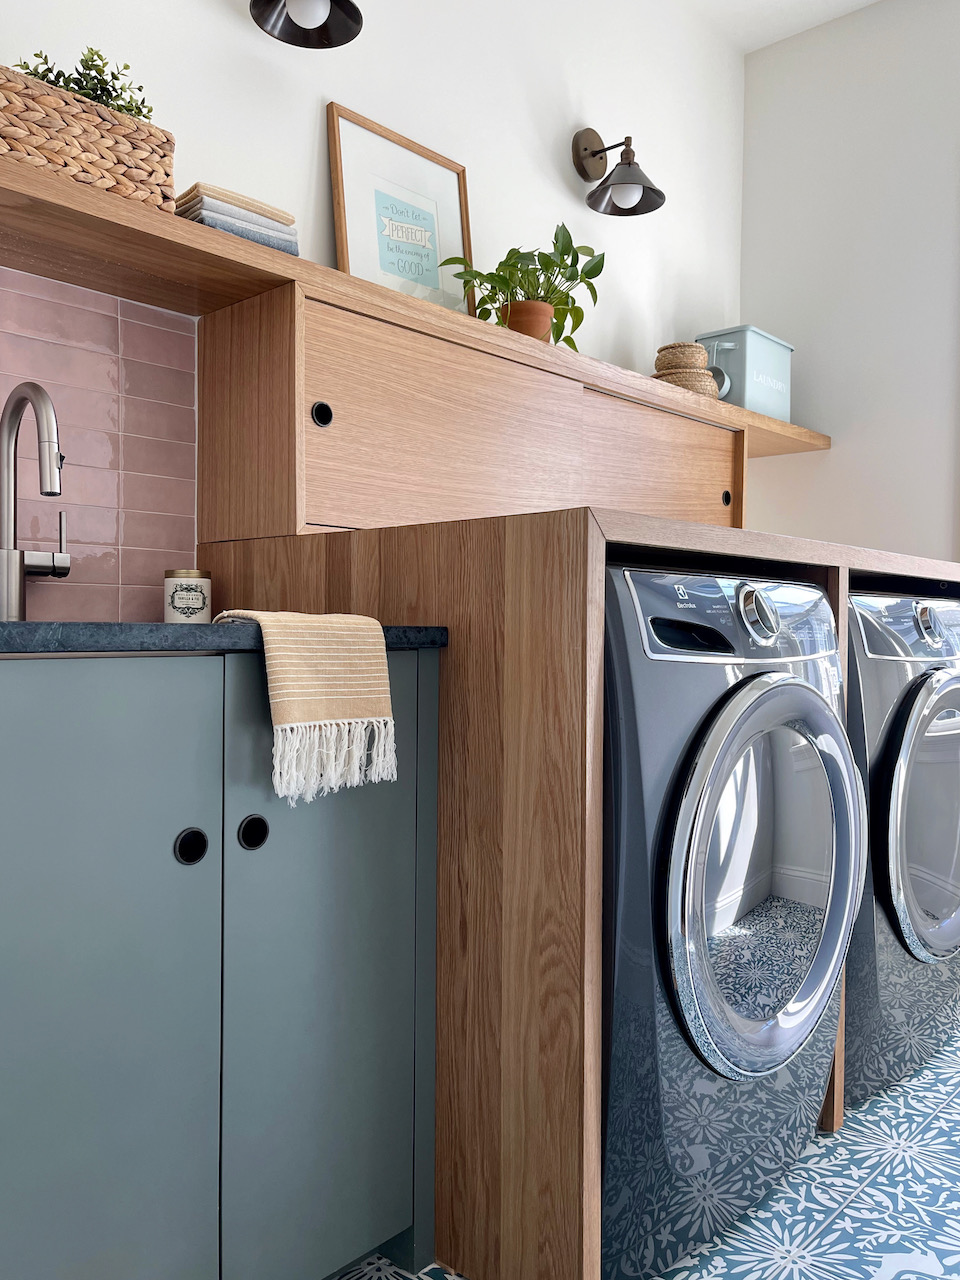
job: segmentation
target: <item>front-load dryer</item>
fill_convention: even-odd
[[[855,593],[850,598],[849,726],[852,744],[869,778],[870,864],[862,909],[856,925],[847,969],[846,1098],[853,1105],[918,1068],[960,1030],[960,601]]]
[[[866,814],[860,776],[842,722],[841,670],[834,617],[822,591],[808,585],[612,568],[607,570],[605,711],[604,1144],[602,1240],[606,1277],[657,1277],[760,1200],[811,1140],[824,1098],[838,1029],[840,977],[862,890]]]

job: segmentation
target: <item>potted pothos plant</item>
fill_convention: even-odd
[[[550,250],[526,250],[511,248],[494,270],[488,273],[480,272],[465,258],[448,258],[440,266],[462,266],[454,276],[462,282],[465,297],[475,290],[477,315],[483,321],[494,319],[496,323],[545,342],[563,343],[577,351],[577,346],[573,336],[584,321],[584,309],[574,300],[574,291],[582,286],[596,306],[597,292],[594,282],[603,270],[604,255],[585,245],[575,246],[570,232],[562,222],[556,229]]]

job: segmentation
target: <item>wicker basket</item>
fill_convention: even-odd
[[[706,370],[686,369],[657,373],[653,375],[656,379],[717,400],[719,396],[718,385],[712,374]]]
[[[708,361],[707,349],[698,343],[677,343],[667,344],[658,349],[655,365],[656,372],[667,372],[675,370],[695,370],[706,369]]]
[[[173,184],[173,156],[175,141],[172,135],[129,114],[123,114],[0,65],[0,152],[31,165],[169,212],[175,212],[175,192]]]

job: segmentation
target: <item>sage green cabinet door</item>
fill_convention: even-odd
[[[218,1161],[222,721],[223,659],[188,657],[0,660],[0,1276],[14,1280],[216,1280],[218,1273]],[[187,826],[206,832],[210,850],[197,865],[181,865],[173,855],[174,838]]]
[[[413,1220],[415,996],[415,936],[417,881],[417,653],[389,654],[400,774],[399,782],[353,789],[291,809],[271,788],[272,737],[261,659],[253,654],[226,657],[222,1158],[222,1280],[317,1280],[410,1227]],[[242,849],[237,831],[250,814],[266,818],[270,835],[258,850]]]

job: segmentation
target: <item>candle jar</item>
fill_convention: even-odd
[[[166,570],[164,585],[164,622],[169,623],[208,623],[212,622],[211,603],[211,582],[208,573],[198,569]]]

